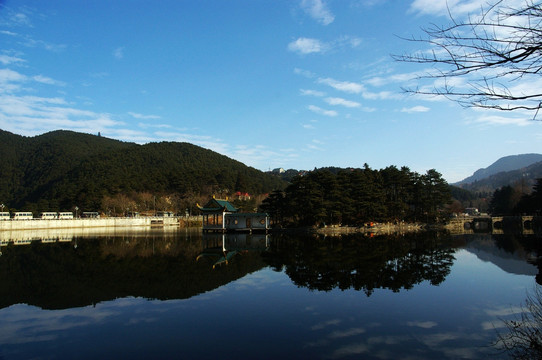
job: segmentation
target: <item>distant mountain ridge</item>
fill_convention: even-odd
[[[474,172],[472,176],[466,178],[453,185],[469,184],[502,172],[507,172],[521,169],[542,161],[542,154],[531,153],[529,154],[512,155],[510,156],[502,157],[486,168],[480,169]]]
[[[505,186],[514,186],[518,185],[522,187],[523,191],[529,191],[536,182],[537,179],[542,178],[542,159],[537,162],[530,163],[542,157],[542,155],[536,154],[525,154],[525,156],[522,155],[510,156],[500,159],[489,167],[485,169],[481,169],[475,172],[476,179],[472,180],[474,175],[454,185],[466,190],[477,193],[492,193],[496,190]],[[505,171],[497,171],[501,169],[508,169],[512,167],[516,169]],[[491,174],[479,179],[480,174]],[[516,160],[520,161],[514,162]]]
[[[0,130],[0,202],[9,208],[37,211],[55,211],[72,209],[76,206],[82,209],[97,210],[105,197],[121,194],[144,194],[182,197],[188,194],[195,196],[210,196],[216,192],[229,193],[241,191],[257,195],[285,187],[286,182],[210,150],[188,143],[170,142],[150,143],[142,145],[110,139],[100,136],[60,130],[33,137],[25,137]]]

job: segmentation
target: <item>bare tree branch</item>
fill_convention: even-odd
[[[420,43],[429,47],[430,51],[421,51],[410,54],[392,56],[397,61],[430,65],[432,69],[416,78],[421,82],[429,80],[443,80],[444,84],[437,84],[432,87],[403,88],[405,92],[415,94],[441,96],[454,100],[463,106],[511,111],[521,110],[533,113],[535,120],[542,103],[542,17],[542,1],[526,0],[521,8],[508,7],[505,0],[499,0],[489,4],[478,16],[470,15],[466,21],[457,21],[449,9],[450,26],[440,26],[433,24],[428,28],[424,29],[425,37],[404,39],[411,42]],[[451,79],[463,80],[460,83]]]

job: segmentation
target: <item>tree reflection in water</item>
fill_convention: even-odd
[[[520,313],[516,315],[514,319],[508,320],[502,320],[505,331],[497,331],[497,336],[496,347],[506,353],[513,359],[542,359],[542,288],[538,285],[532,293],[528,294],[524,304],[522,305]]]
[[[402,289],[411,289],[415,285],[427,280],[433,285],[440,285],[449,273],[454,260],[454,249],[447,245],[442,244],[444,239],[442,234],[434,233],[415,234],[417,233],[404,234],[370,237],[357,234],[331,238],[318,236],[307,239],[291,238],[283,237],[282,241],[274,241],[269,252],[264,255],[266,261],[277,271],[284,271],[297,286],[304,287],[312,290],[329,291],[335,288],[345,290],[350,288],[365,292],[368,297],[378,288],[387,289],[398,292]]]

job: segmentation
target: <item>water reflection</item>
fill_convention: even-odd
[[[175,228],[114,231],[84,235],[66,234],[66,241],[32,241],[27,246],[3,245],[0,260],[0,358],[74,357],[204,358],[211,359],[222,354],[236,358],[389,358],[486,358],[495,352],[487,346],[495,339],[495,328],[502,325],[499,318],[510,315],[511,304],[519,304],[537,272],[539,239],[520,237],[496,237],[490,234],[455,236],[434,233],[368,237],[357,235],[332,237],[280,234],[253,236],[249,234],[210,234],[204,237],[201,232]]]
[[[442,234],[434,233],[419,234],[410,233],[397,235],[372,237],[356,235],[350,235],[337,238],[315,237],[304,241],[289,239],[282,239],[273,243],[270,251],[265,256],[266,261],[277,271],[284,270],[296,285],[319,291],[329,291],[335,288],[345,290],[350,288],[360,291],[364,291],[367,296],[371,295],[375,289],[387,289],[397,292],[403,289],[411,289],[415,285],[427,280],[433,285],[440,285],[449,273],[454,260],[455,249],[450,246],[449,237],[442,238]]]
[[[218,272],[203,262],[196,261],[197,256],[203,251],[201,233],[197,231],[184,233],[151,231],[145,232],[135,232],[126,231],[87,237],[73,236],[69,242],[42,243],[34,240],[27,246],[17,246],[13,241],[7,246],[2,246],[2,256],[0,260],[0,272],[3,276],[0,292],[0,307],[5,307],[13,304],[24,303],[47,309],[54,309],[88,305],[100,302],[128,296],[142,297],[150,299],[185,299],[217,288],[262,268],[265,264],[257,252],[245,251],[242,256]]]
[[[213,269],[219,266],[228,265],[234,257],[245,254],[250,251],[266,251],[269,247],[269,234],[225,233],[204,233],[202,241],[203,251],[196,257],[196,261],[206,261],[212,265]]]
[[[482,260],[492,262],[509,273],[537,275],[540,271],[525,259],[540,266],[536,249],[527,246],[539,246],[537,242],[481,234],[452,237],[441,233],[412,233],[370,237],[357,234],[338,237],[296,235],[236,234],[203,234],[197,229],[158,230],[149,228],[143,231],[126,229],[114,230],[96,229],[59,232],[36,231],[3,233],[1,249],[0,270],[5,276],[0,291],[0,307],[23,302],[46,308],[60,308],[85,305],[126,296],[133,296],[154,299],[184,299],[212,290],[267,266],[279,272],[284,271],[295,285],[313,290],[324,291],[353,289],[371,296],[376,289],[386,289],[396,292],[408,290],[425,281],[436,287],[445,281],[455,260],[454,253],[460,248],[465,248]]]

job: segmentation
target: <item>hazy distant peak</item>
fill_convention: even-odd
[[[471,183],[488,177],[497,173],[516,170],[526,167],[535,163],[542,161],[542,154],[529,153],[531,154],[510,155],[510,156],[502,157],[486,168],[480,169],[474,172],[472,176],[468,177],[456,184],[462,184]]]

